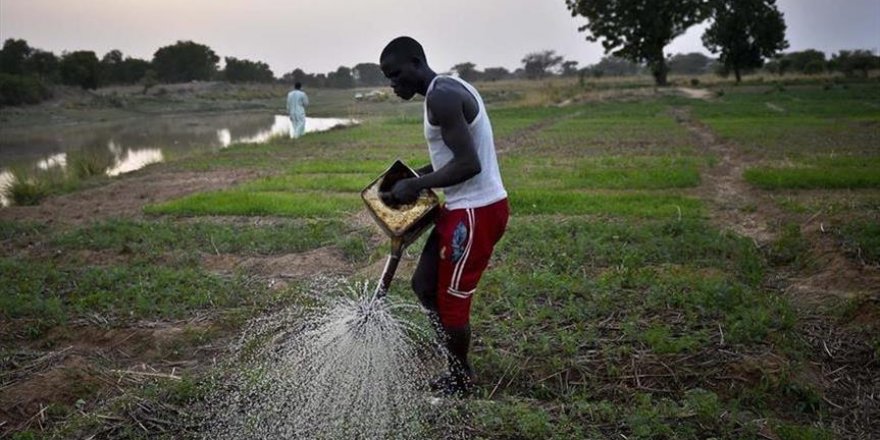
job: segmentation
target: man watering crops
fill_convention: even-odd
[[[422,46],[410,37],[399,37],[388,43],[380,57],[380,66],[396,94],[406,101],[416,94],[425,96],[424,128],[431,164],[419,170],[419,177],[398,181],[390,192],[391,202],[412,203],[424,188],[442,188],[446,201],[427,240],[412,281],[412,287],[424,306],[438,318],[450,359],[450,371],[432,384],[432,388],[447,394],[464,394],[471,390],[474,376],[468,357],[471,335],[469,322],[471,302],[479,280],[488,263],[494,247],[505,231],[509,213],[507,195],[501,179],[495,151],[491,124],[483,101],[474,87],[459,78],[438,75],[428,66]]]
[[[301,90],[302,86],[300,82],[294,83],[294,90],[289,93],[287,97],[287,109],[292,125],[291,138],[297,138],[303,135],[305,131],[306,109],[309,105],[309,99],[305,92]]]

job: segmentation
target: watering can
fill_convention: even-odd
[[[368,211],[374,220],[391,240],[391,251],[374,296],[378,298],[386,295],[403,252],[404,248],[416,240],[426,229],[432,225],[439,210],[439,198],[433,190],[429,189],[422,190],[417,200],[410,204],[403,204],[399,205],[387,203],[384,194],[390,192],[394,184],[402,179],[418,177],[417,173],[400,160],[396,160],[390,167],[372,182],[361,192],[361,196],[365,203]]]

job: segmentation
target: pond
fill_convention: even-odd
[[[3,190],[13,180],[12,167],[50,172],[67,172],[70,167],[86,163],[92,167],[98,166],[109,176],[115,176],[139,169],[149,164],[191,154],[216,152],[233,144],[246,143],[263,143],[274,137],[290,136],[291,123],[287,115],[243,113],[138,118],[119,122],[82,124],[62,127],[17,129],[9,130],[0,127],[0,207],[9,205]],[[306,133],[325,131],[335,127],[357,124],[358,120],[338,118],[308,118],[306,120]]]

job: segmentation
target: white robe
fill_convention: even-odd
[[[303,135],[305,131],[305,121],[306,119],[305,110],[309,105],[309,99],[305,92],[298,90],[292,90],[287,97],[287,109],[292,123],[291,138],[297,138]]]

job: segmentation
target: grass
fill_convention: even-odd
[[[874,221],[854,221],[843,226],[839,232],[850,254],[861,260],[871,264],[880,264],[880,222]]]
[[[727,140],[748,148],[770,173],[817,170],[827,179],[851,179],[873,173],[878,165],[870,138],[876,139],[876,84],[824,91],[818,85],[776,87],[759,83],[737,87],[710,101],[649,96],[548,107],[570,91],[584,92],[571,84],[529,84],[529,88],[506,95],[504,83],[488,87],[503,105],[490,107],[512,211],[511,221],[475,294],[473,306],[473,358],[479,384],[475,397],[467,402],[469,432],[480,439],[656,438],[821,439],[847,436],[839,411],[825,400],[849,406],[830,382],[812,380],[818,370],[832,367],[823,352],[830,349],[836,363],[856,354],[828,339],[828,349],[812,345],[816,311],[792,305],[792,293],[780,294],[777,275],[811,270],[812,237],[801,228],[817,211],[824,215],[853,257],[877,263],[876,185],[844,193],[825,180],[823,193],[799,191],[772,193],[786,213],[772,225],[777,240],[760,245],[708,220],[712,206],[698,198],[702,170],[720,159],[695,148],[693,136],[672,117],[671,107],[691,106],[694,117]],[[209,157],[183,158],[169,166],[190,169],[259,168],[271,175],[222,191],[206,192],[146,207],[148,219],[112,219],[73,228],[0,221],[2,245],[16,247],[18,256],[0,259],[2,319],[13,324],[99,315],[122,321],[133,319],[184,319],[208,311],[224,313],[244,304],[266,305],[262,298],[298,304],[297,287],[268,294],[263,283],[241,277],[220,277],[200,270],[200,254],[271,255],[334,245],[367,272],[373,256],[387,252],[387,241],[377,242],[369,229],[345,225],[347,217],[363,207],[357,193],[399,156],[416,168],[428,162],[421,133],[420,103],[410,103],[398,114],[391,106],[359,127],[259,145],[234,146]],[[146,405],[156,419],[178,420],[179,412],[151,404],[164,401],[196,414],[217,370],[208,368],[178,382],[149,383],[114,401],[89,402],[89,410],[72,410],[58,437],[85,437],[106,427],[108,414],[128,438],[159,436],[145,431],[129,415]],[[390,294],[413,298],[405,279],[412,265],[404,264]],[[862,320],[871,317],[873,302],[867,297],[848,312]],[[880,340],[866,332],[864,351],[869,355],[880,352]],[[200,216],[274,216],[266,220],[204,218]],[[87,260],[90,250],[108,258],[102,267]],[[737,212],[758,213],[763,207],[753,202]],[[52,252],[82,256],[39,258]],[[333,108],[343,109],[341,92]],[[629,90],[644,78],[622,85]],[[592,90],[612,87],[599,81]],[[803,173],[784,184],[805,180]]]
[[[316,192],[294,193],[277,191],[273,192],[254,192],[243,190],[228,190],[205,193],[201,193],[168,202],[147,206],[144,211],[149,214],[164,214],[182,216],[209,215],[277,216],[310,218],[315,217],[337,217],[342,214],[349,213],[361,208],[362,203],[357,195]]]
[[[793,166],[781,167],[755,167],[746,170],[744,174],[746,181],[762,189],[841,189],[880,188],[880,157],[854,157],[850,156],[839,158],[824,158],[800,161]]]
[[[11,170],[12,179],[5,188],[1,188],[13,204],[21,206],[31,206],[39,204],[42,200],[50,194],[50,179],[46,178],[39,178],[37,172],[30,172],[20,168]]]
[[[94,313],[117,319],[144,318],[148,319],[185,317],[197,310],[229,307],[247,300],[259,292],[257,286],[249,284],[245,278],[237,277],[226,279],[192,268],[171,268],[158,266],[60,267],[49,262],[3,257],[0,261],[0,274],[4,280],[0,289],[0,315],[4,319],[34,319],[51,323],[62,323],[74,318]]]
[[[12,241],[30,238],[40,234],[48,227],[44,224],[33,222],[23,222],[4,220],[0,220],[0,241]]]
[[[600,106],[584,106],[579,108],[579,113],[574,117],[559,121],[541,132],[525,149],[531,153],[542,154],[552,152],[577,156],[601,154],[653,154],[686,153],[693,151],[693,143],[688,132],[666,112],[666,102],[659,100],[635,103],[612,103]]]
[[[694,187],[700,184],[699,161],[693,157],[663,156],[602,156],[584,159],[566,161],[555,159],[538,158],[527,156],[503,157],[501,164],[505,181],[509,186],[517,188],[602,189],[661,189]]]
[[[53,245],[68,249],[89,249],[96,250],[107,249],[126,254],[145,255],[176,251],[212,253],[230,253],[248,255],[257,254],[261,255],[303,252],[315,248],[332,244],[349,234],[353,229],[337,220],[279,222],[266,226],[196,222],[181,224],[165,220],[153,222],[145,222],[122,220],[110,220],[83,227],[62,234],[53,240]]]
[[[880,134],[880,111],[875,104],[880,98],[880,89],[871,84],[858,84],[846,89],[840,88],[825,90],[819,85],[798,86],[781,93],[770,85],[758,88],[731,89],[719,102],[694,102],[692,106],[696,115],[721,137],[738,143],[752,153],[761,157],[777,159],[793,156],[829,154],[876,155],[876,140]]]
[[[581,215],[585,214],[642,217],[662,217],[669,218],[702,216],[702,205],[697,199],[674,195],[650,193],[635,193],[601,194],[574,191],[556,190],[522,189],[524,190],[509,190],[512,212],[518,215],[552,214]]]
[[[100,182],[106,181],[106,171],[112,164],[112,159],[96,154],[79,153],[69,155],[67,169],[51,165],[45,168],[35,168],[13,167],[10,171],[13,179],[6,186],[0,188],[12,204],[22,206],[32,206],[37,205],[48,196],[69,193]]]

